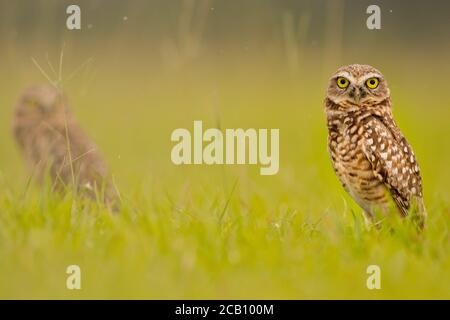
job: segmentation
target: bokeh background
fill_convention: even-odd
[[[449,297],[449,211],[450,115],[448,94],[450,87],[450,3],[446,1],[372,1],[226,0],[120,1],[0,0],[0,185],[2,192],[3,223],[0,217],[0,297],[56,297],[233,298],[402,297]],[[328,78],[339,66],[352,63],[370,64],[382,71],[390,84],[396,120],[414,149],[423,173],[424,191],[435,233],[430,243],[420,244],[427,257],[408,249],[407,240],[384,238],[368,233],[366,241],[353,237],[360,211],[343,191],[332,171],[326,150],[326,129],[323,101]],[[74,225],[59,230],[46,219],[35,223],[17,222],[13,217],[21,212],[46,216],[36,189],[29,206],[20,197],[30,177],[11,136],[12,112],[20,92],[29,85],[49,82],[48,78],[58,83],[68,95],[75,115],[105,156],[126,203],[140,212],[140,219],[150,219],[148,230],[131,219],[121,223],[108,220],[107,227],[78,234]],[[274,176],[259,176],[259,166],[174,166],[170,159],[170,133],[177,128],[192,128],[194,120],[203,120],[204,127],[235,128],[280,128],[280,172]],[[87,270],[86,290],[77,294],[64,289],[64,267],[70,259],[80,262]],[[387,268],[386,290],[378,294],[364,288],[365,265],[376,260]],[[82,30],[66,30],[66,6],[77,3],[81,8]],[[381,6],[382,30],[368,30],[366,9],[371,3]],[[216,217],[229,219],[224,230],[216,230]],[[63,229],[78,235],[76,240],[66,240]],[[243,227],[233,232],[236,221],[241,221]],[[55,204],[57,216],[65,212]],[[103,232],[116,232],[106,240]],[[140,271],[147,275],[144,281],[138,276]],[[233,234],[231,243],[225,235]],[[245,240],[254,231],[254,238]]]

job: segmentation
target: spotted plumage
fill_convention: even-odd
[[[422,227],[425,221],[426,215],[422,192],[422,181],[418,165],[413,151],[393,119],[391,107],[390,92],[386,81],[381,73],[373,67],[365,65],[350,65],[341,68],[331,77],[325,101],[325,110],[327,115],[328,129],[328,148],[334,169],[344,188],[363,209],[369,218],[374,218],[377,211],[388,213],[390,200],[392,198],[401,216],[405,216],[413,209],[417,212]]]

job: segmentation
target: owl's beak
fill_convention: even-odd
[[[359,103],[362,99],[366,97],[367,94],[364,89],[358,86],[355,86],[350,89],[349,96],[357,103]]]
[[[354,98],[357,103],[359,103],[361,99],[361,91],[362,90],[358,89],[355,95],[355,98]]]

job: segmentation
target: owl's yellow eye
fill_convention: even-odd
[[[344,89],[349,86],[349,80],[344,77],[338,77],[337,80],[337,84],[339,88]]]
[[[366,82],[366,86],[371,89],[374,89],[378,87],[379,83],[379,79],[375,77],[371,77],[373,78],[369,78]]]

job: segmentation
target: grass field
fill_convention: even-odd
[[[149,45],[131,45],[121,33],[116,40],[99,44],[67,35],[63,64],[63,87],[82,126],[96,142],[107,160],[122,196],[122,211],[113,217],[101,205],[73,198],[73,194],[58,195],[29,181],[30,175],[12,138],[10,127],[15,100],[26,86],[47,81],[32,61],[31,56],[51,75],[46,60],[46,51],[53,65],[58,65],[61,46],[46,47],[46,42],[21,47],[9,42],[1,63],[0,98],[0,298],[54,298],[237,299],[388,298],[450,298],[450,202],[449,191],[450,135],[448,99],[448,49],[443,49],[429,61],[430,53],[399,46],[380,52],[344,50],[342,56],[325,64],[321,54],[309,52],[296,70],[289,67],[280,45],[263,49],[251,43],[233,47],[213,48],[195,57],[167,61],[160,58],[160,51]],[[338,66],[350,63],[369,63],[382,70],[390,84],[397,122],[415,150],[423,176],[425,201],[430,215],[427,229],[419,236],[408,221],[391,220],[392,228],[366,229],[361,211],[345,193],[335,177],[327,154],[325,117],[322,104],[327,78]],[[280,128],[280,172],[273,176],[259,176],[259,166],[175,166],[170,159],[171,148],[170,133],[177,128],[192,128],[194,120],[202,120],[205,127],[236,128]],[[81,266],[82,290],[66,289],[66,267],[73,264]],[[366,268],[373,263],[381,267],[381,290],[368,290]]]
[[[192,78],[198,71],[191,69],[189,76],[163,79],[158,90],[147,84],[124,93],[118,83],[111,91],[100,82],[83,95],[76,83],[71,83],[73,108],[85,128],[96,140],[108,159],[123,197],[123,213],[113,217],[105,210],[95,205],[84,208],[69,195],[61,197],[31,185],[27,188],[28,174],[12,141],[8,126],[17,86],[2,99],[2,128],[0,218],[0,297],[5,298],[429,298],[449,298],[450,257],[448,179],[449,150],[445,147],[449,129],[438,105],[423,109],[418,105],[404,107],[411,99],[399,90],[394,96],[399,122],[415,149],[423,171],[426,198],[430,217],[428,229],[422,236],[417,236],[411,227],[399,225],[394,232],[366,230],[360,211],[344,193],[333,174],[326,151],[326,135],[320,87],[309,93],[306,102],[301,80],[283,80],[281,75],[270,74],[270,80],[279,75],[279,82],[268,90],[265,85],[268,75],[258,73],[256,66],[251,76],[241,73],[237,81],[225,70],[216,72],[224,79],[217,80],[220,91],[214,92],[203,79]],[[192,120],[203,119],[207,126],[235,127],[280,128],[281,162],[277,176],[260,176],[257,166],[174,166],[170,160],[170,131],[179,127],[192,128]],[[65,267],[77,263],[82,269],[82,291],[70,291],[65,288]],[[382,271],[382,291],[369,291],[366,287],[366,269],[369,264],[378,264]]]

